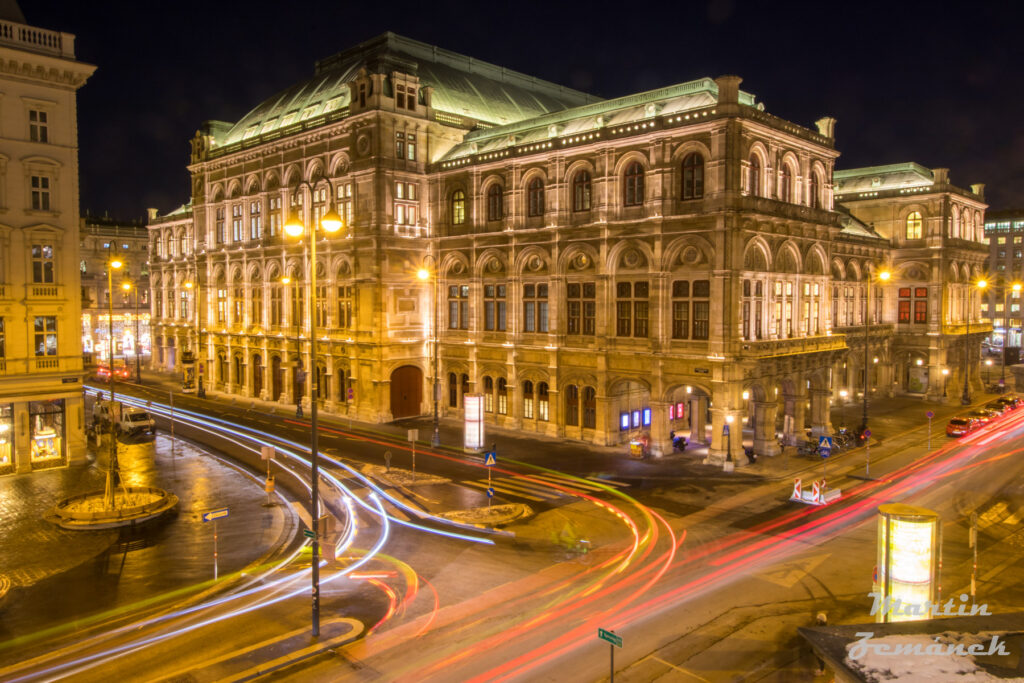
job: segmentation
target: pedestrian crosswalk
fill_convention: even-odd
[[[490,487],[494,489],[497,495],[504,495],[536,502],[555,500],[568,497],[575,497],[581,494],[590,495],[606,492],[608,486],[625,489],[630,484],[614,480],[594,477],[582,478],[566,477],[555,474],[535,474],[533,475],[509,476],[494,477],[490,481]],[[488,486],[488,478],[460,482],[464,485],[485,491]]]

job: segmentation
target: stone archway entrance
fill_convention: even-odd
[[[276,401],[280,399],[283,384],[282,379],[283,368],[281,366],[281,361],[280,356],[274,355],[271,360],[271,400]]]
[[[422,371],[418,367],[412,366],[401,366],[392,372],[390,382],[390,409],[393,419],[415,416],[421,414],[423,379]]]

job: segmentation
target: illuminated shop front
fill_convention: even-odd
[[[143,357],[151,355],[151,349],[148,313],[140,313],[136,323],[136,316],[129,313],[123,314],[115,313],[113,317],[114,358],[134,359],[138,351]],[[106,362],[109,354],[109,318],[107,314],[94,315],[87,313],[82,315],[82,340],[84,353],[93,355],[95,362]],[[136,336],[136,328],[138,332],[138,340]]]
[[[30,450],[31,465],[33,470],[64,466],[68,463],[65,448],[65,399],[54,399],[28,402],[30,430]]]
[[[13,441],[14,432],[13,425],[13,404],[10,403],[0,404],[0,475],[9,474],[13,473],[15,469]]]

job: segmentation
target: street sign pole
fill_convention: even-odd
[[[930,453],[931,447],[932,418],[933,418],[935,414],[931,411],[927,411],[926,416],[928,419],[927,449]]]
[[[610,675],[609,680],[614,683],[614,653],[615,647],[622,647],[622,638],[612,631],[608,631],[599,627],[598,632],[598,638],[609,643],[610,653]]]
[[[488,507],[490,508],[493,495],[491,472],[492,467],[496,464],[496,443],[492,443],[492,450],[484,453],[484,464],[487,469],[488,475],[487,493],[488,495]]]
[[[416,446],[416,441],[418,438],[418,429],[409,429],[407,435],[408,441],[412,442],[411,443],[412,467],[412,481],[415,482],[416,472],[415,464]]]
[[[869,469],[870,465],[870,440],[871,433],[870,429],[866,429],[864,432],[866,452],[866,465],[865,476],[870,477]]]
[[[214,542],[214,580],[218,581],[218,547],[217,520],[221,518],[229,516],[229,508],[221,508],[202,513],[202,518],[203,522],[213,522]]]
[[[216,518],[213,523],[214,537],[214,580],[217,581],[218,579],[218,544],[217,523]]]

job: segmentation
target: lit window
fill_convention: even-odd
[[[449,305],[449,329],[468,329],[469,315],[469,285],[451,285],[449,289],[448,301]]]
[[[634,206],[641,205],[644,200],[644,170],[642,166],[639,162],[633,162],[626,170],[624,178],[624,193],[623,202],[625,206]]]
[[[32,244],[31,249],[33,272],[33,283],[54,283],[54,252],[52,244]]]
[[[921,212],[914,211],[907,216],[906,223],[906,239],[921,239],[923,232],[923,222]]]
[[[699,280],[691,282],[682,280],[672,282],[672,339],[686,339],[707,340],[709,335],[710,295],[710,280]]]
[[[754,196],[760,196],[761,192],[761,166],[759,157],[756,154],[751,156],[749,163],[749,168],[748,185],[749,193]]]
[[[249,211],[250,226],[249,231],[249,240],[259,240],[262,236],[262,227],[261,202],[257,200],[250,202]]]
[[[489,331],[505,331],[507,318],[506,297],[506,284],[485,284],[484,289],[484,330]]]
[[[455,190],[451,196],[451,213],[453,225],[460,225],[465,223],[466,209],[466,203],[465,192],[462,190]]]
[[[280,232],[282,225],[282,199],[280,195],[276,195],[268,198],[268,232],[269,236],[275,236]]]
[[[616,282],[616,335],[622,337],[633,337],[646,338],[648,334],[649,310],[649,281],[638,281],[636,282]]]
[[[699,153],[691,153],[684,158],[682,164],[682,187],[681,196],[683,200],[695,199],[702,198],[703,194],[704,174],[704,159]]]
[[[523,302],[524,332],[548,332],[548,286],[545,282],[540,284],[523,284]]]
[[[34,343],[36,356],[57,356],[57,343],[56,316],[36,316],[34,319]]]
[[[591,174],[587,171],[583,170],[576,173],[573,179],[573,200],[572,204],[574,212],[589,211],[591,208]]]

